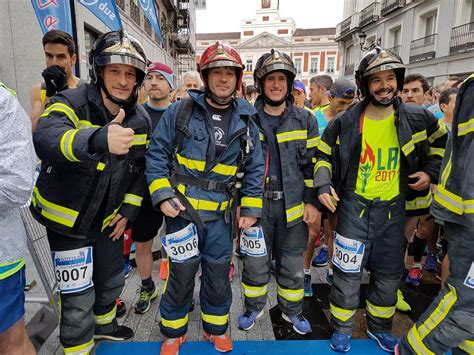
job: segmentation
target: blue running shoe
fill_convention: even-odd
[[[130,261],[127,261],[124,266],[125,279],[126,278],[128,278],[133,268]]]
[[[331,349],[337,352],[347,352],[350,350],[350,346],[351,334],[333,333],[333,334],[330,340],[330,345]]]
[[[418,268],[412,268],[406,277],[405,282],[411,284],[415,286],[417,286],[420,284],[423,274],[421,269],[417,267]]]
[[[428,255],[423,265],[423,268],[428,271],[435,272],[437,271],[437,260],[435,255],[433,254],[428,254]]]
[[[296,315],[292,316],[287,316],[286,314],[282,313],[282,318],[286,321],[290,323],[293,323],[293,329],[299,334],[303,335],[308,334],[312,332],[312,330],[311,326],[305,317],[301,314]]]
[[[389,332],[371,332],[370,330],[366,330],[369,337],[377,342],[380,348],[387,352],[395,353],[395,348],[398,343],[398,340]]]
[[[312,263],[313,266],[316,267],[323,267],[327,265],[328,263],[328,250],[327,246],[323,246],[320,250],[317,256],[313,258]]]
[[[245,331],[247,331],[251,329],[254,325],[255,324],[255,320],[259,318],[263,315],[263,310],[259,311],[261,312],[255,311],[245,310],[245,312],[239,316],[238,321],[239,328]]]
[[[311,274],[305,274],[304,277],[304,297],[311,297],[313,296],[312,283]]]

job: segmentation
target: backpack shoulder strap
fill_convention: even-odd
[[[184,137],[191,138],[191,133],[188,127],[190,120],[194,111],[195,105],[194,100],[187,98],[183,98],[180,102],[176,112],[176,124],[175,122],[176,132],[175,139],[173,145],[173,149],[174,155],[181,151]]]

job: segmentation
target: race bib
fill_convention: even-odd
[[[251,227],[241,231],[240,247],[241,253],[250,256],[263,256],[267,255],[266,245],[265,243],[263,231],[261,226],[257,226],[255,227]]]
[[[474,262],[472,263],[467,276],[464,282],[464,285],[470,288],[474,289]]]
[[[182,262],[195,256],[199,255],[198,242],[198,236],[197,229],[194,223],[189,223],[186,227],[178,231],[171,234],[164,235],[162,238],[162,244],[171,260],[177,262]]]
[[[93,262],[92,247],[86,247],[67,251],[53,251],[52,254],[56,277],[60,291],[65,294],[79,292],[93,286],[94,284],[92,279],[93,271]]]
[[[361,271],[361,267],[365,249],[365,245],[361,242],[346,238],[342,236],[335,232],[334,248],[333,259],[333,264],[343,271],[349,273],[356,273]]]

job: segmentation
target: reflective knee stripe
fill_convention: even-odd
[[[302,202],[301,204],[291,208],[287,209],[286,212],[287,221],[288,223],[297,219],[303,216],[304,214],[304,203]]]
[[[431,204],[433,199],[432,194],[430,189],[427,194],[428,195],[418,197],[412,200],[409,200],[405,201],[405,204],[406,210],[417,210],[422,209],[429,208]]]
[[[72,228],[80,212],[53,203],[46,200],[41,196],[37,187],[35,187],[33,191],[32,200],[34,207],[39,206],[41,210],[40,214],[46,218],[57,223],[64,225]]]
[[[322,140],[321,140],[318,146],[318,148],[319,150],[327,155],[331,155],[332,151],[332,149],[327,143]]]
[[[184,327],[188,323],[189,317],[187,313],[184,318],[182,318],[174,320],[168,320],[162,317],[161,320],[162,325],[165,327],[167,327],[173,329],[178,329]]]
[[[151,195],[158,190],[165,188],[171,188],[171,185],[168,179],[169,178],[160,178],[153,181],[152,182],[149,186],[150,195]]]
[[[307,130],[296,130],[292,131],[284,132],[276,134],[277,141],[279,144],[285,142],[297,140],[306,140],[307,138]]]
[[[326,167],[329,171],[331,176],[332,174],[332,164],[328,162],[322,160],[318,160],[314,167],[314,173],[315,173],[322,167]]]
[[[73,130],[69,130],[65,132],[61,138],[60,143],[60,148],[62,153],[67,160],[74,162],[80,162],[80,161],[74,154],[73,150],[73,146],[74,138],[77,133],[80,130],[74,129]]]
[[[312,188],[314,187],[314,181],[311,179],[305,179],[304,181],[305,187]]]
[[[279,295],[285,299],[292,302],[296,302],[302,300],[304,296],[304,289],[298,289],[294,290],[290,289],[285,289],[281,287],[278,284],[277,291],[278,295]]]
[[[73,347],[63,348],[65,354],[76,355],[88,355],[93,348],[94,346],[94,341],[93,339],[88,342],[84,344],[78,345]]]
[[[435,355],[435,353],[428,349],[423,342],[418,332],[416,325],[414,325],[407,335],[407,339],[410,345],[417,355]]]
[[[457,297],[455,288],[449,284],[448,285],[450,291],[443,297],[429,317],[419,326],[418,325],[418,330],[420,338],[423,339],[446,317],[451,308],[457,300]]]
[[[307,140],[307,144],[306,145],[307,149],[314,148],[318,146],[320,142],[320,138],[318,135],[317,137],[311,138]]]
[[[131,204],[135,206],[140,207],[142,203],[143,198],[137,195],[129,193],[125,194],[125,195],[123,203],[126,203]]]
[[[245,207],[262,208],[262,200],[261,198],[253,197],[242,197],[241,202],[241,207]]]
[[[53,103],[53,104],[47,107],[47,108],[41,116],[42,117],[47,116],[52,112],[60,112],[66,115],[69,120],[74,124],[75,128],[80,128],[80,121],[76,114],[72,108],[62,103]]]
[[[467,340],[465,341],[459,345],[459,348],[469,354],[474,354],[474,341],[471,341]]]
[[[466,135],[469,133],[474,132],[474,118],[471,118],[471,119],[458,125],[458,136],[461,136]]]
[[[357,310],[349,310],[338,307],[331,303],[330,304],[330,312],[332,316],[341,321],[345,322],[355,315],[356,311]]]
[[[387,307],[381,306],[377,306],[367,300],[366,303],[366,308],[367,312],[371,314],[373,316],[379,318],[391,318],[395,313],[396,307],[394,306]]]
[[[229,314],[223,315],[222,316],[210,315],[206,314],[201,311],[201,316],[203,321],[210,324],[221,326],[226,325],[228,322]]]
[[[103,315],[95,315],[95,322],[97,325],[101,325],[110,324],[116,317],[117,305],[114,305],[113,309],[109,312]]]
[[[132,145],[146,145],[147,143],[147,134],[137,134],[133,135]]]
[[[247,285],[242,282],[241,284],[244,292],[244,295],[247,297],[252,298],[264,296],[267,294],[268,289],[268,285],[266,284],[263,286],[251,286]]]
[[[121,205],[113,211],[113,213],[104,219],[101,231],[103,231],[109,224],[113,219],[117,213],[121,206]]]

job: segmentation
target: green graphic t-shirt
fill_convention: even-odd
[[[376,198],[380,198],[380,200],[390,200],[399,194],[400,162],[400,150],[397,132],[394,122],[394,114],[382,120],[373,120],[365,116],[363,120],[362,139],[362,146],[355,192],[365,198],[372,200]]]

